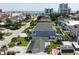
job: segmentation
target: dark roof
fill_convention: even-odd
[[[66,46],[62,46],[61,49],[62,50],[73,50],[73,47],[68,45],[64,45]]]

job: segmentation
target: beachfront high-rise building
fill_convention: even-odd
[[[70,10],[71,10],[68,6],[68,4],[64,3],[63,3],[59,5],[59,11],[57,11],[61,14],[67,15],[70,14]]]
[[[45,13],[50,13],[48,14],[53,13],[53,8],[45,8]]]

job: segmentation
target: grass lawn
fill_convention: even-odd
[[[20,38],[16,38],[22,43],[17,46],[27,46],[27,45],[29,41],[27,41],[28,38],[25,39],[24,37],[18,37]]]
[[[9,32],[4,34],[6,35],[4,36],[9,36],[13,33]]]
[[[29,39],[26,37],[16,37],[18,38],[13,38],[12,41],[7,45],[12,46],[16,46],[14,45],[19,46],[27,46],[28,42],[29,44]],[[18,44],[15,44],[16,43]]]

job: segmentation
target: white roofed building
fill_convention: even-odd
[[[78,43],[79,41],[79,20],[69,19],[62,19],[58,18],[58,22],[62,25],[63,25],[65,29],[69,32],[71,33],[69,34],[75,38]]]
[[[63,45],[67,45],[72,46],[72,42],[66,41],[62,41]]]

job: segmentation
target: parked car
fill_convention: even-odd
[[[51,39],[55,39],[55,36],[50,36],[47,38]]]

